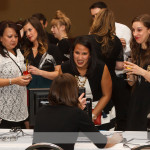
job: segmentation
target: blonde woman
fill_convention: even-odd
[[[56,16],[52,19],[51,24],[51,31],[55,37],[56,38],[59,40],[57,44],[57,45],[59,48],[62,58],[63,61],[65,61],[69,59],[69,50],[71,46],[71,42],[69,41],[68,37],[70,30],[71,26],[71,22],[69,18],[62,12],[59,10],[56,11]]]

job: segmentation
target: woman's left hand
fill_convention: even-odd
[[[29,66],[28,70],[29,69],[28,71],[32,74],[35,75],[40,75],[40,69],[37,68],[33,66]]]
[[[79,101],[79,107],[83,110],[86,106],[86,98],[84,98],[84,95],[86,94],[82,93],[78,99]]]
[[[126,61],[124,63],[124,67],[125,69],[124,70],[128,72],[125,74],[130,75],[134,74],[137,75],[141,75],[142,76],[144,71],[146,71],[144,69],[133,63]]]

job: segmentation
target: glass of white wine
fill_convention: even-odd
[[[126,61],[131,62],[132,62],[132,58],[129,56]],[[128,75],[128,78],[123,80],[127,81],[134,81],[130,79]],[[127,69],[131,69],[133,68],[127,67],[125,68]],[[128,71],[127,70],[127,72],[128,72]]]

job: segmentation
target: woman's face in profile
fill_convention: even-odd
[[[87,69],[90,56],[90,53],[88,48],[80,44],[76,44],[75,48],[74,49],[73,55],[75,64],[76,64],[77,68],[83,69]]]
[[[27,23],[23,28],[25,32],[26,36],[29,40],[29,41],[34,43],[35,42],[37,41],[38,34],[35,28],[29,23]]]
[[[0,39],[2,43],[2,44],[8,51],[11,50],[12,50],[17,46],[18,42],[18,35],[14,29],[9,27],[7,27],[4,31],[3,35]]]
[[[145,44],[147,40],[150,35],[150,29],[147,28],[147,26],[146,28],[142,22],[136,21],[138,22],[134,22],[132,26],[132,29],[133,35],[135,39],[138,44]]]

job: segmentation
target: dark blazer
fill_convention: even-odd
[[[82,110],[76,107],[67,106],[63,105],[59,105],[53,106],[48,105],[43,108],[37,113],[36,118],[34,130],[35,134],[37,132],[74,132],[78,133],[79,131],[84,132],[92,132],[96,133],[94,137],[88,134],[88,136],[92,141],[95,139],[99,139],[99,143],[96,144],[97,147],[102,148],[105,146],[107,142],[107,138],[99,132],[97,128],[95,127],[93,123],[90,119],[88,115]],[[74,134],[74,136],[70,138],[72,138],[74,142],[73,142],[69,144],[58,144],[56,141],[55,145],[56,144],[60,146],[65,150],[72,150],[74,149],[74,145],[76,141],[78,135],[76,134]],[[35,140],[37,139],[34,135],[34,138],[33,143],[41,142],[45,142],[45,140],[48,140],[46,136],[44,141],[44,139],[39,141]],[[63,137],[66,138],[68,137]]]

